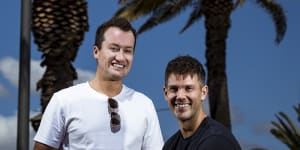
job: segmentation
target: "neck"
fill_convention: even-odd
[[[186,138],[187,138],[193,135],[200,125],[204,119],[207,115],[203,112],[195,119],[192,119],[183,121],[179,121],[180,130],[183,137]]]
[[[91,87],[95,90],[100,93],[102,93],[108,96],[108,97],[112,97],[119,94],[121,92],[122,88],[122,81],[108,81],[100,80],[96,78],[95,78],[93,79],[89,82],[89,83]]]

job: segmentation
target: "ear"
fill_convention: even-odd
[[[97,56],[99,52],[99,50],[97,46],[93,46],[93,55],[96,60],[97,58]]]
[[[204,100],[208,94],[208,87],[209,86],[205,85],[201,88],[201,100],[204,101]]]
[[[165,100],[167,101],[167,90],[165,86],[163,88],[163,92]]]

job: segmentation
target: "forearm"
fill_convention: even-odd
[[[39,142],[35,142],[34,149],[35,150],[58,150],[45,144]]]

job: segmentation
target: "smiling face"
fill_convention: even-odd
[[[134,46],[135,42],[135,38],[132,32],[130,31],[123,31],[120,29],[116,27],[109,27],[104,34],[104,40],[102,43],[101,48],[100,50],[98,46],[94,46],[94,57],[97,61],[98,64],[97,69],[97,74],[98,72],[100,78],[104,80],[114,81],[118,81],[121,80],[127,75],[131,68],[133,60]]]
[[[171,73],[167,79],[166,86],[165,84],[164,91],[164,95],[170,109],[177,119],[182,122],[191,120],[195,121],[199,118],[201,113],[203,113],[202,103],[206,96],[208,91],[208,87],[205,85],[201,86],[200,82],[197,75],[196,74],[192,75],[188,74],[188,75],[180,75],[172,73]]]

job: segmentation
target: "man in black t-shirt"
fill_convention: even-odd
[[[181,129],[168,139],[163,148],[163,150],[240,150],[241,148],[238,142],[229,130],[224,126],[206,115],[206,114],[203,110],[203,102],[208,92],[208,87],[205,83],[205,72],[201,63],[196,59],[190,56],[179,56],[169,62],[166,68],[165,75],[164,95],[170,109],[177,119],[180,128]]]

